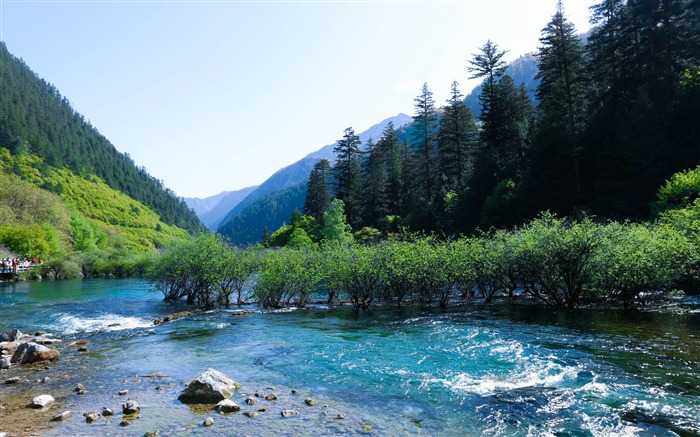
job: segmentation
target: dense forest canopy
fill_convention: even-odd
[[[426,83],[415,100],[414,122],[402,136],[390,129],[361,148],[350,127],[338,142],[338,161],[325,173],[326,181],[320,181],[318,171],[309,181],[308,192],[315,199],[324,199],[326,187],[331,187],[331,196],[343,200],[350,225],[355,231],[367,227],[389,233],[399,225],[417,231],[437,232],[449,235],[520,224],[546,210],[565,216],[595,215],[600,218],[648,220],[657,188],[675,173],[700,164],[700,4],[695,0],[650,1],[632,0],[605,0],[593,7],[591,21],[594,26],[585,44],[567,17],[562,2],[558,3],[549,23],[542,29],[537,61],[536,103],[524,84],[516,84],[508,74],[502,58],[506,51],[489,40],[470,57],[468,68],[473,77],[484,77],[479,96],[481,110],[477,120],[465,105],[457,81],[451,85],[451,98],[438,108]],[[323,213],[313,206],[306,211],[318,219]],[[307,205],[330,204],[328,199],[307,201]]]
[[[10,54],[4,43],[0,43],[0,140],[0,148],[5,148],[16,154],[27,151],[41,157],[47,165],[56,168],[66,167],[81,175],[95,174],[113,189],[120,191],[150,207],[159,214],[163,222],[194,232],[202,229],[201,222],[182,200],[178,198],[157,179],[147,173],[145,168],[138,167],[128,155],[120,152],[86,120],[73,109],[67,98],[63,97],[55,87],[40,78],[21,60]]]

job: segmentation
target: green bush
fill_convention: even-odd
[[[579,306],[584,296],[584,291],[592,285],[595,266],[595,256],[600,240],[600,227],[587,218],[580,222],[569,222],[555,217],[549,213],[543,213],[537,218],[516,230],[513,236],[513,251],[516,255],[517,275],[525,293],[552,306],[574,308]]]
[[[279,308],[292,305],[302,307],[309,301],[311,294],[316,288],[320,282],[319,265],[316,251],[301,251],[287,248],[268,250],[261,259],[260,266],[254,288],[254,294],[264,307]]]
[[[690,207],[696,200],[700,199],[700,165],[697,168],[677,173],[672,176],[659,190],[657,194],[657,199],[652,205],[652,212],[658,217],[665,211]]]
[[[635,302],[640,300],[641,293],[670,289],[676,279],[680,277],[691,249],[686,238],[673,228],[665,226],[654,226],[647,224],[611,223],[603,228],[601,246],[596,252],[596,267],[595,274],[597,291],[606,299],[620,302],[626,307],[634,306]]]

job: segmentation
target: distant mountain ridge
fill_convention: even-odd
[[[200,219],[209,230],[216,231],[222,219],[237,205],[254,190],[259,186],[253,186],[233,191],[225,191],[216,195],[202,199],[198,198],[183,198],[190,208],[192,208]]]
[[[271,233],[288,220],[295,207],[299,210],[303,209],[304,197],[298,198],[301,189],[292,190],[288,192],[298,197],[295,202],[291,202],[281,196],[274,196],[275,193],[295,187],[301,183],[306,184],[310,173],[315,163],[322,159],[335,160],[334,143],[323,147],[317,151],[311,153],[297,162],[279,170],[254,190],[231,210],[220,223],[218,231],[235,244],[246,245],[258,242],[266,225]],[[405,114],[401,113],[393,117],[388,118],[364,131],[358,135],[364,145],[369,138],[378,139],[390,121],[397,129],[412,122],[413,118]],[[260,221],[260,214],[243,213],[249,206],[257,210],[261,207],[259,202],[264,198],[275,211],[265,215],[265,221]],[[239,220],[233,225],[226,226],[239,215],[246,217],[257,217],[255,221]],[[292,205],[291,211],[287,211],[288,205]]]

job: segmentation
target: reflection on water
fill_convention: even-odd
[[[343,306],[237,315],[225,310],[201,313],[153,327],[152,319],[184,309],[182,303],[166,303],[143,282],[132,279],[0,284],[0,332],[16,327],[23,331],[46,330],[61,336],[61,361],[47,370],[13,369],[2,374],[3,379],[15,374],[31,381],[48,375],[50,382],[0,386],[0,404],[7,399],[26,399],[49,390],[58,401],[54,410],[72,409],[75,416],[59,425],[46,424],[48,435],[140,435],[156,429],[171,435],[223,434],[288,435],[370,434],[383,435],[612,435],[694,435],[700,433],[700,302],[687,298],[659,310],[639,312],[584,310],[574,315],[536,306],[504,302],[485,306],[473,305],[444,312],[434,308],[374,308],[371,312],[357,313]],[[215,426],[207,430],[201,425],[210,407],[190,409],[176,400],[185,383],[210,366],[224,372],[242,384],[233,400],[258,416],[250,418],[238,413],[223,416],[214,413]],[[79,413],[107,406],[118,412],[125,397],[117,394],[124,389],[142,405],[141,416],[121,428],[122,414],[87,425]],[[246,406],[243,400],[256,394],[275,393],[279,399]],[[88,339],[88,353],[66,345],[76,339]],[[281,409],[298,409],[299,415],[283,419]],[[0,413],[0,432],[10,416],[7,410]],[[77,396],[72,390],[80,382],[88,392]],[[302,401],[308,396],[318,400],[313,408]]]

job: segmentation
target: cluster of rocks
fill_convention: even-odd
[[[184,404],[211,404],[217,402],[213,409],[221,414],[236,413],[241,411],[241,407],[229,398],[239,389],[239,384],[222,372],[209,368],[190,382],[178,398]],[[279,398],[273,393],[264,394],[256,392],[254,397],[247,397],[243,402],[248,406],[253,406],[257,404],[259,398],[269,401],[275,401]],[[248,410],[241,413],[247,417],[252,418],[268,409],[259,407],[257,410]],[[299,411],[295,409],[284,409],[280,411],[281,417],[289,417],[298,415]],[[214,426],[214,421],[212,417],[207,417],[202,425],[206,427]],[[309,397],[303,401],[308,406],[316,406],[316,401]],[[344,419],[343,414],[338,414],[335,419]],[[293,389],[291,393],[297,393]]]
[[[58,350],[48,348],[43,345],[57,343],[61,341],[42,331],[37,332],[34,335],[24,334],[17,329],[0,334],[0,370],[8,369],[14,365],[23,365],[55,361],[59,359],[60,355]]]
[[[240,388],[239,384],[222,372],[210,368],[199,375],[187,385],[178,398],[183,404],[216,404],[212,409],[220,414],[240,413],[249,418],[255,418],[258,414],[266,412],[268,408],[250,408],[242,412],[243,408],[231,399],[234,393]],[[17,362],[25,362],[25,357],[32,356],[46,357],[45,351],[33,347],[41,345],[33,343],[20,343],[12,357],[14,363],[15,355],[20,357]],[[122,405],[123,419],[119,425],[126,426],[139,415],[141,408],[137,402],[129,398]],[[244,401],[245,407],[253,407],[257,404],[259,399],[270,402],[278,401],[277,395],[268,391],[275,390],[269,386],[266,392],[255,392],[253,396],[246,397]],[[51,395],[43,394],[34,398],[30,404],[33,408],[45,410],[54,405],[55,400]],[[98,421],[101,417],[108,418],[116,413],[105,406],[101,412],[91,411],[82,414],[88,424]],[[54,422],[62,422],[72,417],[73,411],[64,411],[53,416],[50,420]],[[299,415],[299,410],[290,408],[280,409],[280,415],[285,418]],[[74,390],[76,394],[81,395],[87,392],[82,384],[78,384]],[[214,419],[207,416],[202,425],[207,427],[214,426]],[[310,407],[315,406],[316,402],[313,398],[307,397],[303,403]],[[10,378],[5,383],[19,382],[19,378]],[[124,396],[128,395],[128,390],[119,390],[119,395]],[[9,341],[15,341],[23,335],[17,331],[15,338]],[[343,419],[343,415],[338,415],[335,419]],[[159,431],[155,431],[152,435],[159,435]],[[326,415],[325,408],[322,414]],[[297,394],[293,389],[292,394]]]

